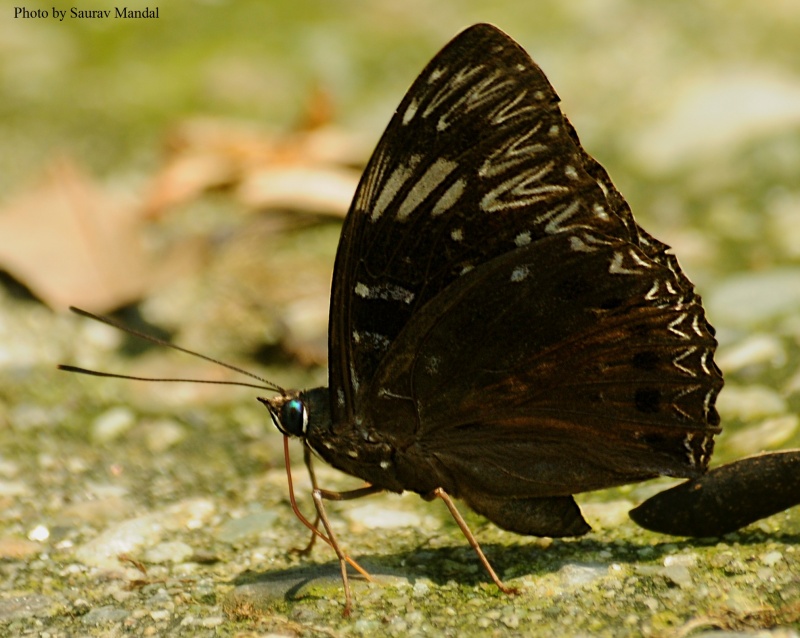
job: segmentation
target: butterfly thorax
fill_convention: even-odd
[[[258,399],[267,407],[278,430],[286,436],[298,438],[322,460],[339,470],[388,491],[400,492],[411,491],[426,495],[441,486],[457,497],[459,491],[444,468],[439,466],[433,458],[423,454],[409,441],[404,445],[389,434],[357,422],[334,422],[331,413],[328,388],[320,387],[304,391],[291,390],[271,399]]]

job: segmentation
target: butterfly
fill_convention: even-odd
[[[584,535],[590,529],[572,495],[661,476],[697,478],[706,472],[720,422],[714,403],[724,382],[713,357],[717,343],[699,297],[668,247],[642,229],[603,168],[586,153],[543,72],[517,43],[493,25],[477,24],[460,33],[432,59],[405,95],[366,167],[343,225],[334,266],[329,323],[329,386],[289,391],[271,383],[278,396],[261,398],[284,437],[301,439],[318,517],[312,522],[299,513],[290,484],[291,505],[300,519],[338,554],[345,591],[345,614],[352,609],[347,564],[365,573],[343,550],[332,529],[324,503],[382,492],[411,492],[444,502],[497,587],[509,593],[456,508],[455,498],[503,529],[525,535],[559,537]],[[367,483],[362,488],[342,493],[319,488],[311,463],[314,457]],[[60,366],[71,371],[99,374],[71,366]]]
[[[310,470],[312,455],[368,484],[350,494],[319,490],[312,473],[316,507],[328,540],[339,556],[349,610],[346,561],[325,514],[324,503],[386,490],[443,499],[498,587],[507,591],[455,508],[454,497],[501,528],[520,534],[557,537],[582,535],[590,529],[571,495],[660,476],[697,477],[706,471],[720,422],[714,403],[724,381],[713,357],[717,343],[698,296],[667,246],[643,231],[602,167],[582,147],[545,75],[519,45],[495,26],[480,23],[460,33],[427,65],[401,102],[364,171],[342,229],[334,267],[329,327],[329,386],[262,399],[281,433],[302,440]]]

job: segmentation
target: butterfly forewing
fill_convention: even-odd
[[[351,422],[364,404],[359,390],[370,380],[392,342],[418,309],[469,270],[497,256],[556,233],[587,227],[638,244],[637,228],[628,209],[601,168],[580,147],[573,129],[558,107],[558,97],[541,71],[517,44],[494,27],[478,24],[459,35],[432,60],[410,89],[388,127],[364,173],[345,223],[335,265],[330,333],[330,386],[334,399],[334,422]]]

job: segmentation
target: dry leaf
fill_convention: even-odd
[[[105,192],[71,160],[63,158],[56,161],[46,172],[41,182],[11,198],[0,215],[0,267],[14,276],[50,307],[61,310],[72,304],[97,312],[105,312],[140,298],[149,278],[146,260],[141,241],[141,220],[133,206]]]
[[[146,199],[146,208],[148,216],[159,216],[168,208],[188,202],[210,189],[231,185],[244,205],[254,209],[277,207],[344,216],[359,180],[359,171],[350,167],[364,156],[363,149],[350,137],[333,127],[319,127],[278,136],[266,133],[251,126],[213,119],[195,119],[183,123],[171,134],[165,165],[156,176]]]
[[[237,197],[247,206],[253,208],[283,208],[304,210],[343,217],[347,211],[358,183],[358,174],[351,170],[329,167],[298,166],[277,166],[253,170],[241,182],[237,190]]]

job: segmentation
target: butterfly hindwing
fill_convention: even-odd
[[[719,420],[714,403],[722,382],[711,358],[716,342],[706,327],[702,307],[694,301],[683,305],[675,276],[669,268],[652,261],[629,242],[584,231],[577,234],[559,234],[495,259],[468,273],[458,287],[451,287],[415,315],[389,351],[370,386],[365,422],[377,425],[397,450],[397,471],[410,488],[425,492],[427,481],[444,483],[451,492],[465,497],[467,490],[516,498],[561,496],[663,475],[695,476],[706,470]],[[419,476],[413,468],[423,465],[435,468]]]

